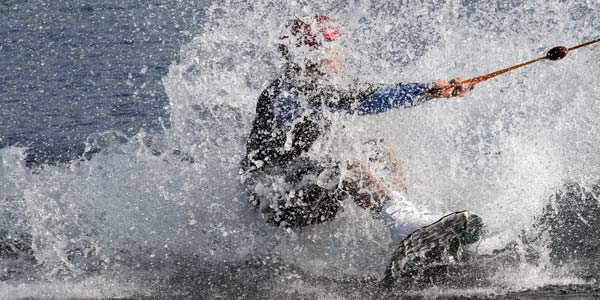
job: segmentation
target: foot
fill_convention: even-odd
[[[386,225],[390,231],[391,237],[395,245],[397,245],[411,233],[418,229],[439,219],[441,215],[432,213],[426,209],[418,207],[406,199],[403,193],[396,191],[389,191],[389,199],[386,203],[381,213],[382,216]]]

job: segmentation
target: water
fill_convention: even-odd
[[[0,143],[0,240],[6,248],[0,248],[0,298],[128,298],[190,299],[218,297],[355,299],[370,298],[482,298],[505,299],[590,298],[598,296],[596,256],[599,240],[595,233],[600,223],[595,216],[599,159],[597,147],[599,88],[595,81],[600,71],[597,47],[579,49],[560,62],[544,62],[482,84],[464,99],[439,100],[414,108],[371,117],[339,116],[331,150],[344,158],[356,156],[363,142],[375,135],[394,145],[405,166],[410,201],[429,211],[471,210],[482,216],[487,225],[486,235],[477,250],[484,255],[524,236],[537,238],[525,244],[540,255],[534,263],[523,260],[515,266],[495,266],[495,272],[453,283],[384,290],[378,284],[393,250],[383,224],[350,203],[334,221],[295,232],[267,226],[245,201],[237,174],[259,93],[278,74],[281,63],[275,46],[290,17],[325,13],[339,19],[346,33],[340,44],[347,62],[342,82],[355,78],[375,82],[420,81],[476,75],[538,56],[557,44],[572,45],[597,37],[600,30],[599,5],[592,1],[425,1],[421,4],[368,1],[314,3],[310,1],[241,3],[226,1],[214,5],[181,1],[139,4],[120,1],[97,3],[82,1],[67,3],[41,2],[5,2],[0,5],[2,17],[2,94]]]
[[[203,3],[183,3],[179,1],[150,1],[142,5],[126,1],[81,1],[4,1],[0,6],[2,17],[0,60],[3,66],[1,95],[3,100],[0,118],[0,147],[11,145],[25,146],[31,149],[30,161],[68,161],[83,151],[82,140],[92,133],[116,128],[131,135],[143,128],[155,131],[162,126],[160,122],[168,123],[167,99],[160,81],[165,76],[169,64],[177,59],[177,53],[181,44],[189,40],[203,18]]]

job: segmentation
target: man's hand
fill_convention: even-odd
[[[463,83],[466,79],[459,77],[448,81],[442,80],[438,80],[434,82],[434,86],[431,91],[431,96],[438,98],[463,97],[464,97],[465,93],[473,89],[475,84],[471,83]]]

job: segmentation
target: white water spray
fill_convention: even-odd
[[[171,127],[155,137],[142,133],[128,139],[115,132],[90,136],[87,156],[68,165],[48,166],[35,170],[25,168],[20,150],[12,148],[1,149],[0,200],[17,222],[4,225],[12,231],[30,234],[35,257],[48,276],[80,276],[92,269],[121,274],[152,269],[173,272],[180,257],[193,257],[206,262],[240,261],[272,255],[315,274],[372,275],[382,271],[390,256],[389,239],[382,225],[354,207],[347,207],[338,220],[293,234],[266,225],[247,203],[237,176],[258,95],[278,73],[283,64],[275,47],[290,18],[326,13],[338,20],[344,29],[345,80],[358,79],[365,81],[392,83],[402,81],[421,82],[475,75],[541,55],[552,45],[581,43],[600,32],[600,6],[593,1],[568,3],[557,1],[459,1],[415,3],[363,1],[334,1],[316,4],[309,1],[236,3],[227,0],[211,7],[201,33],[181,51],[181,62],[172,65],[164,83],[170,101]],[[437,100],[421,106],[370,117],[339,117],[338,133],[357,147],[371,137],[383,138],[397,150],[404,165],[410,201],[429,210],[441,212],[468,209],[481,215],[489,227],[490,250],[513,240],[538,217],[548,197],[566,178],[600,178],[597,134],[600,92],[596,82],[600,69],[596,61],[598,49],[580,49],[561,62],[541,63],[482,84],[463,99]]]

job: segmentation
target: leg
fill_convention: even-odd
[[[256,173],[245,181],[248,192],[251,197],[252,204],[256,206],[268,223],[287,228],[299,228],[328,221],[334,218],[341,208],[341,204],[346,196],[338,187],[340,173],[338,164],[328,165],[322,162],[301,159],[297,159],[284,168],[272,168],[265,172]]]
[[[362,208],[369,209],[380,210],[389,198],[390,188],[381,181],[377,179],[365,165],[358,161],[354,161],[347,166],[347,170],[349,171],[351,176],[344,179],[342,183],[344,190],[354,197],[355,202]]]
[[[404,177],[404,173],[401,162],[397,154],[394,150],[392,146],[388,144],[382,144],[383,156],[378,160],[384,164],[384,169],[390,172],[392,176],[389,180],[391,189],[394,190],[404,192],[402,193],[407,194],[407,188],[402,179]]]
[[[320,187],[315,184],[302,186],[299,190],[278,195],[274,202],[273,199],[269,206],[265,207],[262,211],[268,222],[281,227],[292,228],[299,228],[329,221],[333,219],[341,208],[341,200],[338,194]]]
[[[355,201],[360,207],[378,212],[376,217],[381,218],[390,231],[391,238],[394,243],[398,243],[413,231],[440,218],[439,214],[432,213],[425,209],[418,207],[406,199],[406,188],[400,179],[396,177],[395,183],[383,178],[378,178],[364,165],[360,162],[354,161],[347,167],[351,174],[350,178],[345,180],[345,188],[346,192],[352,195]],[[386,152],[380,152],[376,159],[383,163],[393,171],[399,172],[400,168],[400,164],[392,150],[388,148]]]
[[[402,164],[391,145],[383,144],[380,149],[382,150],[375,160],[383,164],[383,169],[391,174],[390,179],[381,178],[377,178],[369,168],[359,161],[353,161],[347,166],[347,170],[350,171],[350,178],[345,179],[343,183],[344,189],[355,198],[356,203],[363,208],[380,209],[390,197],[391,191],[398,191],[405,195],[407,194],[407,188],[402,179],[403,175]]]

